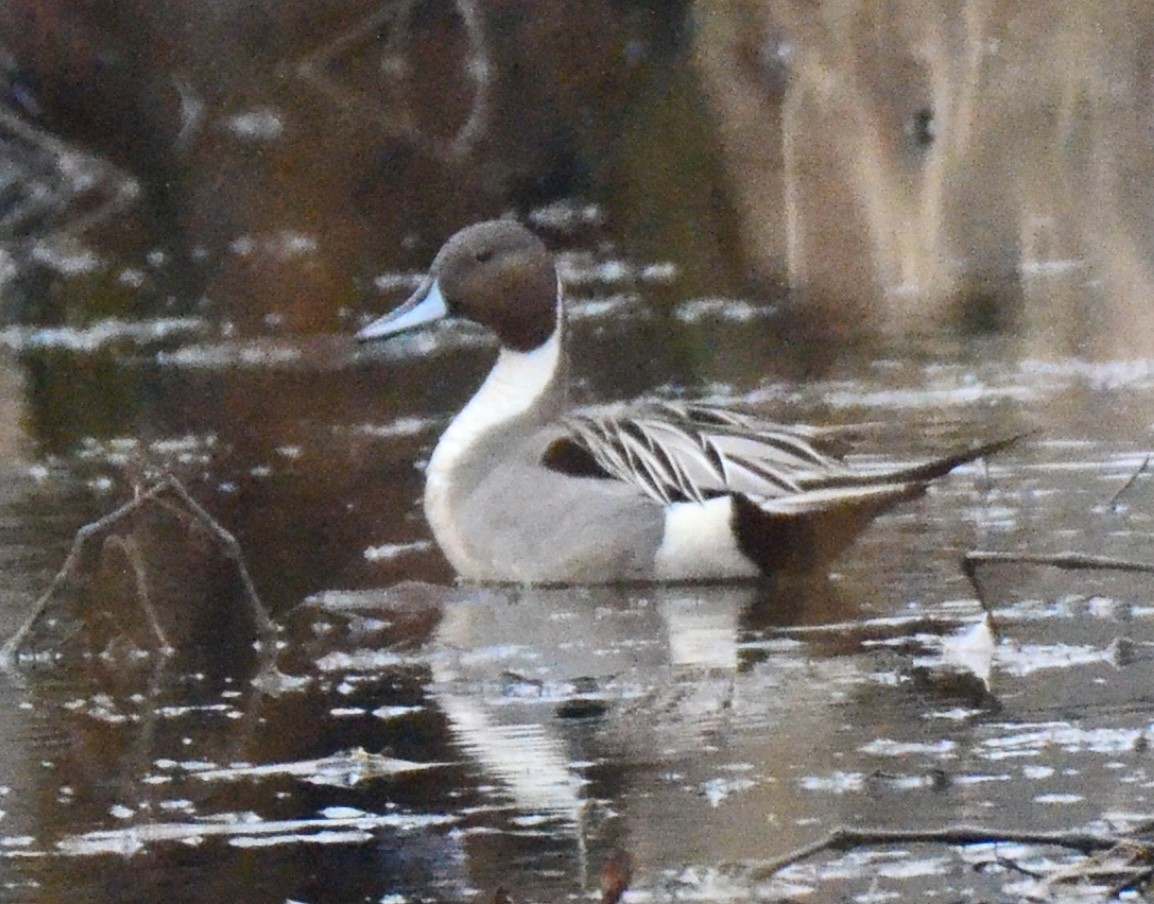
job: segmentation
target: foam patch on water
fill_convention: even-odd
[[[365,549],[363,554],[365,559],[372,562],[392,561],[408,555],[427,552],[434,547],[432,541],[414,541],[405,543],[385,544]]]
[[[338,651],[327,654],[316,661],[316,666],[323,673],[340,673],[353,671],[366,672],[373,672],[383,669],[393,668],[407,664],[411,660],[396,653],[385,650],[362,650]]]
[[[227,131],[240,139],[253,142],[267,142],[280,137],[284,129],[284,119],[279,110],[267,107],[261,107],[235,114],[224,120],[223,124]]]
[[[603,209],[600,205],[580,201],[576,199],[562,199],[530,211],[528,215],[529,222],[536,226],[562,232],[573,232],[579,227],[601,226],[607,218]]]
[[[381,720],[388,721],[402,718],[420,712],[425,708],[418,706],[390,705],[386,705],[377,708],[372,711],[371,715]]]
[[[573,286],[601,285],[612,286],[625,284],[632,285],[643,283],[667,283],[675,279],[678,271],[675,264],[668,262],[637,264],[619,259],[601,260],[588,252],[568,251],[557,254],[557,268],[561,281],[566,288]]]
[[[849,389],[833,389],[823,394],[823,400],[833,408],[879,408],[891,411],[898,410],[940,409],[961,406],[967,406],[999,400],[1029,401],[1036,398],[1036,391],[1020,386],[994,386],[979,381],[963,385],[955,385],[933,388],[868,390],[863,388]]]
[[[410,292],[416,289],[424,282],[426,274],[418,272],[396,272],[377,275],[373,280],[374,287],[383,292],[395,292],[399,291]]]
[[[75,457],[83,461],[95,461],[122,468],[131,464],[153,460],[190,465],[206,465],[212,462],[219,441],[214,434],[191,434],[177,437],[168,437],[146,442],[134,437],[113,437],[107,438],[85,437],[81,441]]]
[[[245,257],[257,255],[283,261],[314,254],[319,246],[317,237],[292,230],[279,230],[261,235],[246,234],[238,237],[230,243],[229,250],[238,256]],[[272,316],[275,321],[281,319],[275,312]]]
[[[757,782],[751,779],[742,777],[717,777],[703,782],[701,786],[701,793],[712,807],[716,808],[724,801],[731,796],[751,789],[757,786]]]
[[[806,776],[801,779],[800,784],[803,789],[809,791],[820,791],[838,794],[857,792],[861,791],[865,784],[865,774],[858,772],[839,772],[818,776]]]
[[[66,856],[93,856],[111,854],[131,856],[157,843],[199,843],[210,837],[225,837],[231,846],[241,847],[307,844],[360,843],[371,839],[374,832],[382,828],[411,831],[454,824],[458,817],[442,814],[374,813],[355,811],[351,813],[302,819],[266,820],[252,812],[223,813],[192,822],[146,823],[121,829],[95,831],[63,838],[56,845],[56,852]]]
[[[1112,390],[1120,388],[1135,389],[1147,389],[1154,385],[1154,359],[1134,359],[1097,362],[1074,358],[1069,358],[1056,361],[1029,359],[1019,363],[1020,373],[1034,379],[1041,376],[1056,377],[1084,382],[1097,390]]]
[[[1085,645],[1063,644],[1050,644],[1044,645],[1007,643],[998,646],[995,651],[995,664],[998,670],[1015,677],[1024,677],[1036,672],[1045,670],[1062,669],[1095,664],[1116,664],[1117,654],[1114,646],[1103,648]]]
[[[206,369],[244,368],[249,369],[275,368],[299,364],[305,359],[302,349],[292,342],[264,338],[244,341],[191,345],[179,349],[158,354],[157,359],[160,364],[189,368]]]
[[[350,751],[316,759],[256,765],[241,763],[223,767],[202,763],[191,769],[188,764],[173,764],[173,768],[187,771],[198,780],[206,782],[229,782],[259,780],[288,777],[299,779],[310,784],[348,788],[366,781],[437,768],[440,764],[415,762],[369,753],[359,747]]]
[[[776,308],[770,305],[754,304],[745,300],[718,298],[700,298],[681,303],[674,309],[674,316],[683,323],[696,324],[707,322],[747,323],[755,320],[773,316],[776,312]]]
[[[758,892],[764,891],[765,895],[753,893],[750,887],[730,870],[694,865],[670,872],[660,876],[659,887],[664,894],[643,898],[641,890],[631,888],[626,897],[630,901],[662,901],[667,900],[721,904],[728,902],[747,902],[751,900],[784,900],[781,895],[804,895],[813,892],[812,885],[798,883],[791,877],[778,876],[758,888]]]
[[[956,742],[946,739],[942,739],[931,742],[901,742],[889,739],[880,738],[858,748],[860,752],[868,755],[889,757],[928,756],[946,759],[954,757],[957,746]]]
[[[1069,805],[1079,803],[1085,800],[1085,796],[1080,794],[1066,793],[1047,793],[1038,795],[1034,797],[1034,802],[1039,804],[1060,805]]]
[[[91,353],[113,345],[125,343],[142,346],[179,338],[202,335],[208,332],[208,322],[200,318],[163,318],[154,320],[138,321],[107,319],[82,327],[28,327],[12,326],[0,330],[0,345],[19,351],[35,349],[58,349],[76,352]]]
[[[568,317],[571,322],[578,322],[588,320],[596,320],[608,317],[621,318],[645,319],[652,315],[651,309],[641,303],[636,295],[629,293],[622,293],[589,299],[573,300],[568,306]]]
[[[1148,739],[1151,726],[1128,728],[1084,728],[1065,722],[1053,722],[1002,726],[1007,732],[1003,735],[985,740],[981,746],[985,757],[994,760],[1017,756],[1037,756],[1047,749],[1056,748],[1068,753],[1093,753],[1116,754],[1133,752]]]
[[[439,418],[419,417],[401,417],[387,424],[378,425],[374,424],[361,424],[351,428],[352,432],[370,437],[385,439],[417,435],[431,430],[443,423],[443,419]]]

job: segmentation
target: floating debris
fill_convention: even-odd
[[[255,765],[240,765],[221,768],[190,769],[190,774],[202,782],[232,782],[253,779],[263,779],[287,776],[300,778],[311,784],[339,787],[353,787],[361,783],[429,769],[442,768],[444,764],[413,762],[370,753],[359,747],[344,753],[316,759],[293,762]]]

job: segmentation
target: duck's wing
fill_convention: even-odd
[[[731,409],[702,404],[661,402],[651,409],[671,423],[688,425],[690,429],[714,443],[732,458],[744,461],[772,463],[788,475],[799,490],[810,491],[863,489],[901,483],[927,483],[945,475],[962,464],[988,457],[1013,445],[1034,432],[1029,430],[1006,437],[974,443],[941,456],[904,463],[887,462],[868,466],[846,464],[840,458],[867,434],[874,433],[882,424],[862,423],[824,427],[802,424],[785,425]],[[740,486],[728,486],[729,491],[748,492]],[[831,498],[845,495],[835,492]]]
[[[722,407],[699,402],[660,401],[652,404],[645,411],[676,422],[688,423],[700,429],[752,434],[784,432],[808,444],[828,458],[839,458],[848,452],[862,437],[882,426],[880,423],[858,423],[850,425],[822,426],[806,424],[785,424],[731,407]]]
[[[951,454],[910,464],[866,469],[852,468],[825,450],[841,433],[803,425],[784,425],[726,409],[709,406],[662,403],[630,415],[610,414],[571,415],[562,422],[562,432],[550,443],[541,461],[546,466],[572,475],[620,480],[632,484],[662,505],[685,501],[701,502],[718,495],[741,494],[780,516],[804,517],[819,509],[852,507],[858,491],[868,510],[888,494],[877,489],[888,486],[894,501],[909,495],[964,463],[992,454],[1018,441],[1019,436],[978,444]]]
[[[661,405],[629,416],[577,415],[564,419],[564,432],[551,443],[541,461],[547,466],[570,474],[611,478],[628,482],[662,504],[684,501],[702,501],[721,494],[740,493],[761,499],[773,499],[796,495],[829,479],[848,479],[851,472],[837,459],[818,449],[812,428],[780,425],[709,407]]]

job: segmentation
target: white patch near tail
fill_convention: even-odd
[[[701,580],[757,577],[759,570],[755,564],[740,551],[732,528],[733,500],[728,496],[720,496],[702,503],[692,502],[675,503],[666,509],[663,539],[656,553],[655,576],[663,580]]]

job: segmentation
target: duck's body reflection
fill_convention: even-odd
[[[792,679],[768,678],[758,664],[775,655],[765,638],[772,627],[841,621],[853,615],[854,605],[838,595],[827,579],[787,584],[576,589],[477,589],[446,608],[430,646],[431,695],[447,719],[456,745],[484,774],[496,809],[510,809],[517,819],[550,825],[553,832],[575,832],[583,851],[591,810],[620,812],[622,799],[634,793],[627,775],[641,770],[640,783],[652,783],[656,771],[685,768],[692,758],[726,743],[726,724],[752,708],[770,718],[789,719]],[[781,640],[780,651],[796,660],[803,645],[810,656],[814,645]],[[824,652],[836,654],[840,640],[822,635],[835,645]],[[629,835],[645,835],[632,825]]]

